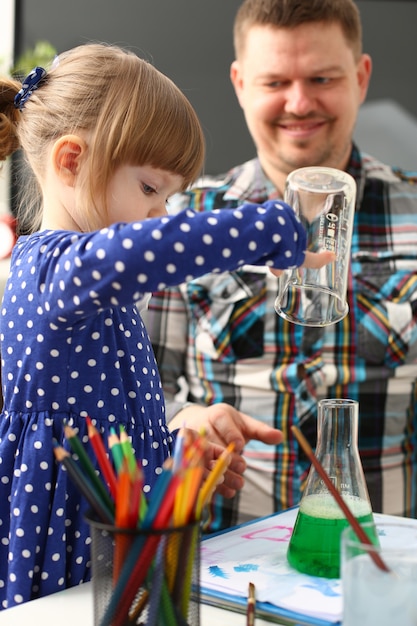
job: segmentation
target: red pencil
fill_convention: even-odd
[[[86,418],[89,440],[90,441],[96,456],[99,465],[107,484],[114,499],[117,497],[117,481],[115,473],[111,464],[99,432],[93,424],[91,418],[87,416]]]

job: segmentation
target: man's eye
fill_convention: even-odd
[[[271,81],[266,84],[266,87],[273,89],[281,87],[283,83],[280,81]]]
[[[331,80],[330,78],[322,77],[317,77],[313,79],[313,82],[319,84],[328,84]]]
[[[144,193],[148,195],[149,194],[155,193],[155,189],[148,185],[144,183],[142,185]]]

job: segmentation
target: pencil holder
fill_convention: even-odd
[[[91,550],[92,578],[94,605],[94,626],[131,626],[135,625],[160,626],[200,626],[200,549],[201,531],[199,522],[176,528],[157,529],[124,529],[105,524],[97,520],[93,514],[88,514],[86,519],[90,525],[92,543]]]

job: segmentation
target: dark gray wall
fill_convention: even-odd
[[[72,0],[68,2],[57,0],[17,0],[18,10],[17,39],[17,53],[31,46],[39,39],[48,39],[60,52],[83,42],[97,40],[120,44],[134,49],[139,55],[149,59],[163,72],[170,76],[187,95],[197,110],[206,133],[207,145],[206,172],[218,173],[253,156],[254,149],[229,80],[229,66],[233,59],[232,36],[232,22],[240,0],[118,0]],[[364,31],[364,50],[373,56],[374,69],[368,100],[387,99],[394,100],[417,120],[417,37],[415,32],[417,23],[417,2],[396,0],[365,0],[357,2],[362,15]],[[416,159],[409,169],[417,169],[417,148]]]

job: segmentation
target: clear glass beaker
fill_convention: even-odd
[[[329,251],[334,253],[334,260],[326,265],[318,269],[299,267],[282,271],[279,281],[278,294],[275,303],[275,310],[282,317],[294,323],[309,326],[324,326],[338,322],[345,317],[349,309],[347,298],[348,275],[350,260],[350,254],[356,195],[356,183],[352,176],[341,170],[325,167],[311,166],[295,170],[287,176],[284,197],[285,201],[293,207],[307,233],[307,250],[314,252]]]
[[[358,402],[350,399],[325,399],[318,402],[318,411],[316,456],[351,511],[360,523],[373,521],[371,505],[357,445],[358,427]],[[290,565],[299,571],[312,575],[330,578],[340,578],[340,549],[341,531],[350,524],[344,514],[317,471],[312,464],[309,474],[290,541],[287,555]]]

